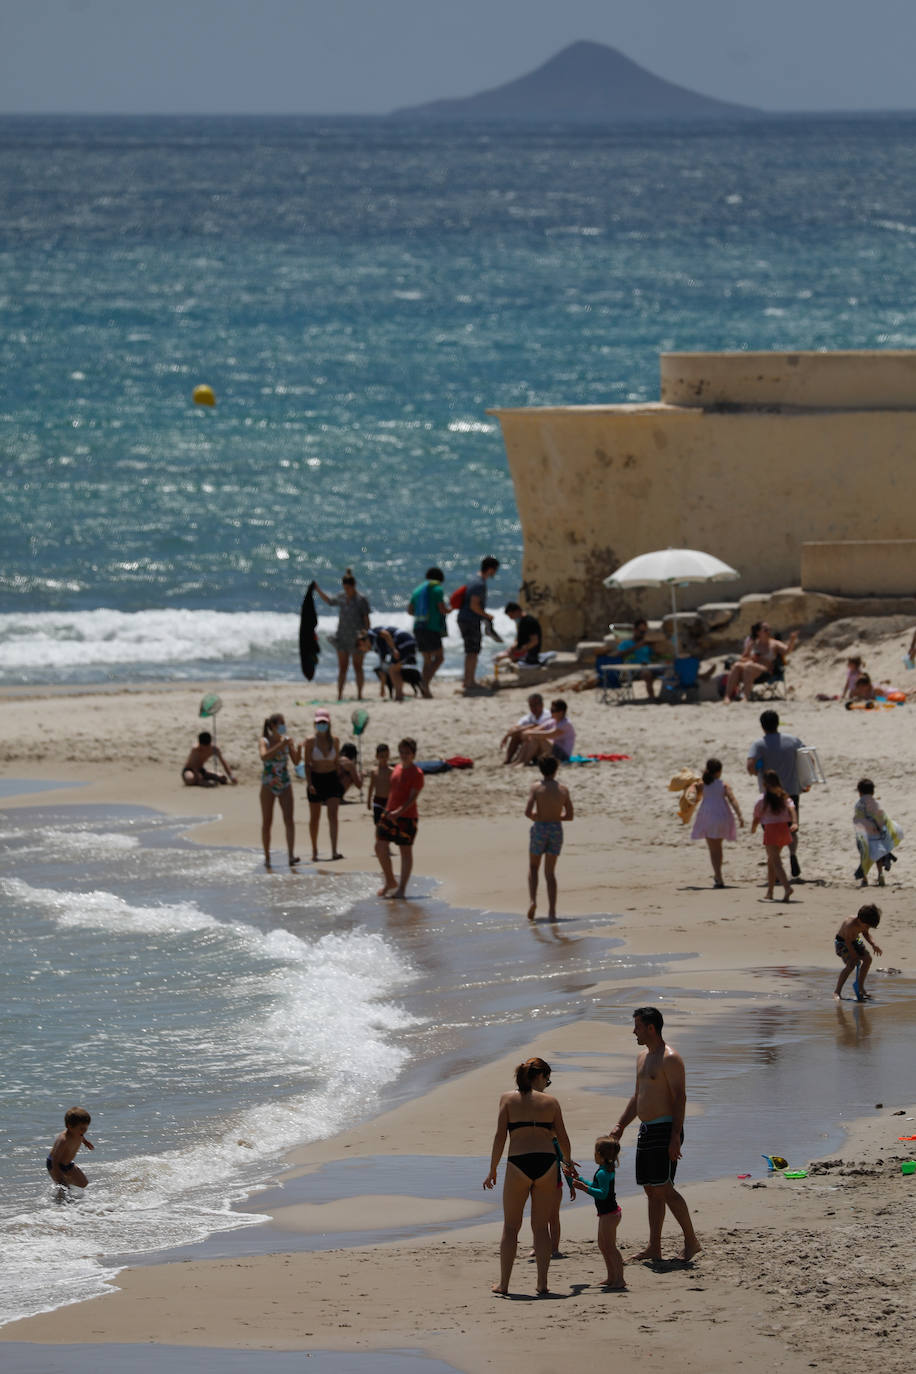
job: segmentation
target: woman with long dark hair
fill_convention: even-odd
[[[289,766],[290,759],[296,765],[300,759],[300,750],[287,735],[285,721],[282,713],[275,713],[265,720],[259,750],[262,766],[260,801],[262,820],[262,840],[266,870],[271,871],[270,841],[274,804],[279,803],[285,827],[290,868],[299,863],[299,858],[294,853],[294,803]]]

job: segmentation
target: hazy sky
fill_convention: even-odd
[[[584,38],[606,43],[665,78],[713,96],[775,110],[830,109],[902,109],[915,107],[913,61],[916,50],[916,4],[911,0],[605,0],[0,0],[0,111],[376,113],[430,99],[471,94],[526,73],[572,41]]]

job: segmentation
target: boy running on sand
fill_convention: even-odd
[[[81,1107],[72,1107],[65,1113],[65,1130],[56,1137],[46,1160],[46,1167],[54,1184],[68,1187],[72,1184],[84,1189],[88,1184],[88,1180],[84,1173],[73,1161],[81,1145],[85,1145],[90,1151],[95,1148],[85,1134],[91,1121],[90,1113]]]
[[[856,915],[848,917],[843,921],[835,937],[835,954],[844,961],[844,968],[839,977],[834,992],[834,999],[841,1000],[842,988],[852,972],[856,971],[854,986],[857,1002],[870,1000],[871,995],[865,991],[864,985],[872,960],[865,946],[866,940],[876,954],[880,955],[883,951],[874,942],[870,932],[879,926],[881,911],[874,903],[861,906]]]
[[[533,786],[525,811],[526,817],[533,821],[530,832],[528,882],[530,901],[527,916],[530,921],[535,918],[541,857],[545,856],[545,876],[549,905],[548,919],[556,922],[557,884],[555,872],[563,841],[563,822],[574,820],[573,805],[567,788],[555,780],[559,761],[550,754],[537,760],[543,780]]]

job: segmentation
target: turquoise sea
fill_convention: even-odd
[[[915,344],[916,117],[767,119],[756,124],[640,129],[432,129],[361,120],[168,118],[0,118],[0,465],[0,683],[286,675],[296,671],[295,613],[309,577],[331,585],[352,565],[376,613],[390,621],[430,562],[440,562],[455,587],[488,551],[504,559],[495,600],[517,593],[522,539],[500,434],[488,406],[640,401],[658,397],[658,352],[671,349],[892,348]],[[193,405],[190,393],[202,381],[218,396],[213,410]]]
[[[832,118],[666,129],[425,129],[358,120],[0,118],[0,686],[297,676],[297,606],[312,575],[329,590],[352,565],[379,621],[396,620],[428,563],[442,563],[452,588],[490,551],[504,560],[492,597],[500,606],[520,584],[521,534],[500,435],[488,406],[655,399],[661,349],[916,347],[916,118]],[[256,853],[190,847],[179,823],[140,809],[37,808],[0,810],[0,1066],[6,1135],[0,1242],[16,1263],[0,1304],[0,1321],[103,1291],[106,1257],[160,1254],[256,1221],[230,1205],[277,1176],[291,1144],[332,1133],[444,1074],[465,1069],[555,1020],[586,1014],[627,1019],[634,977],[650,1001],[665,954],[636,966],[590,922],[519,932],[516,916],[448,910],[419,884],[417,903],[401,914],[374,899],[371,877],[262,877]],[[793,1010],[811,989],[770,970],[726,1049],[696,1055],[697,1142],[710,1175],[753,1164],[760,1097],[789,1105],[769,1148],[789,1149],[812,1101],[830,1117],[834,1073],[852,1112],[895,1076],[881,1019],[858,1009],[801,1025]],[[65,1107],[81,1099],[93,1114],[90,1194],[74,1206],[56,1205],[42,1164]],[[786,1049],[811,1035],[830,1059],[807,1055],[821,1076],[799,1080]],[[619,975],[629,983],[622,1003],[594,987]],[[215,389],[215,409],[192,404],[196,383]]]

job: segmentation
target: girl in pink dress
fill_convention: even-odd
[[[723,783],[721,778],[722,764],[718,759],[712,758],[707,760],[702,779],[701,798],[691,834],[692,839],[705,839],[709,850],[713,871],[715,888],[725,888],[722,873],[723,844],[726,839],[733,842],[737,839],[735,817],[743,829],[744,823],[739,806],[729,786]]]
[[[791,843],[793,832],[797,831],[797,820],[794,804],[779,782],[778,774],[771,769],[763,773],[764,791],[755,806],[751,831],[752,835],[760,824],[763,828],[763,839],[767,855],[767,899],[773,899],[775,884],[778,880],[784,889],[784,901],[788,903],[793,891],[781,860],[781,849]]]

